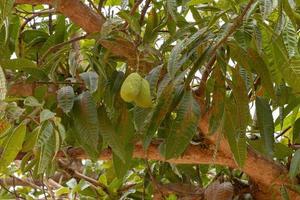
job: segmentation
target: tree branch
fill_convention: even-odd
[[[21,4],[29,4],[33,5],[42,4],[47,4],[51,5],[56,8],[57,11],[61,13],[70,18],[70,20],[79,26],[88,33],[100,32],[103,24],[105,23],[105,18],[94,11],[86,5],[79,0],[58,0],[60,1],[54,0],[16,0],[15,3],[16,5]],[[113,41],[109,40],[100,40],[99,43],[104,47],[108,49],[114,55],[126,59],[128,64],[132,66],[137,65],[137,58],[136,56],[138,51],[134,44],[124,40],[120,38]],[[139,63],[140,66],[149,66],[150,63],[144,61]],[[140,56],[139,60],[143,60],[143,56]]]

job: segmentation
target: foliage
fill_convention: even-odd
[[[60,169],[67,171],[71,177],[67,177],[51,192],[51,187],[45,182],[49,191],[42,191],[41,186],[25,185],[10,193],[1,187],[0,198],[13,198],[15,194],[27,199],[34,199],[46,195],[60,197],[91,199],[151,199],[161,184],[181,183],[197,187],[205,187],[213,180],[212,175],[221,176],[235,184],[250,183],[247,176],[225,166],[207,165],[177,165],[159,161],[134,158],[134,150],[136,146],[145,150],[155,147],[159,148],[160,156],[167,161],[181,157],[190,145],[205,149],[206,145],[198,125],[200,119],[210,113],[209,134],[222,133],[227,140],[236,163],[242,170],[247,160],[247,148],[253,148],[257,152],[289,167],[289,179],[299,178],[300,106],[300,39],[298,34],[300,25],[300,2],[295,0],[284,1],[276,0],[253,1],[237,0],[166,0],[139,1],[97,0],[85,1],[86,6],[98,15],[101,11],[106,19],[100,32],[88,33],[56,11],[56,5],[49,9],[47,5],[14,5],[14,1],[0,0],[0,170],[2,178],[17,177],[25,178],[32,177],[36,180],[43,180],[56,175]],[[132,47],[127,48],[130,59],[116,54],[108,49],[105,42],[116,42],[120,45],[131,44],[135,48],[134,53],[130,52]],[[89,159],[78,161],[68,154],[68,149],[84,149]],[[289,199],[285,185],[280,189],[283,199]],[[112,159],[98,162],[99,157],[109,154]],[[126,83],[133,73],[139,80]],[[178,196],[166,195],[166,199],[175,199],[181,195],[173,191]],[[21,165],[13,161],[22,157]],[[67,159],[69,168],[62,164]]]

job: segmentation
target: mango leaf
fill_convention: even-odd
[[[56,150],[56,138],[54,132],[54,130],[51,135],[48,139],[47,142],[42,145],[40,151],[38,164],[37,173],[40,174],[44,173],[46,169],[50,166],[54,158]]]
[[[209,132],[212,134],[217,130],[221,123],[223,114],[224,112],[224,107],[226,90],[225,85],[225,79],[221,71],[220,67],[217,67],[214,73],[215,80],[214,89],[212,101],[211,116],[209,123]]]
[[[12,126],[10,122],[5,119],[0,119],[0,139],[4,137],[4,135],[5,137],[8,131],[9,131]]]
[[[188,1],[186,5],[188,6],[192,6],[201,4],[210,3],[213,1],[211,0],[191,0],[189,1]]]
[[[232,77],[233,75],[232,84],[232,91],[233,97],[237,107],[237,112],[238,118],[237,124],[239,129],[242,134],[245,134],[245,131],[250,119],[250,114],[249,110],[247,90],[243,80],[240,75],[238,69],[232,69]]]
[[[72,109],[74,104],[75,97],[75,94],[73,89],[74,88],[70,86],[66,86],[61,88],[57,91],[57,95],[58,107],[60,107],[65,113],[69,113]]]
[[[39,135],[41,127],[42,126],[40,126],[36,127],[32,132],[27,133],[26,138],[25,136],[25,140],[22,147],[22,152],[27,152],[32,151],[32,150],[34,147],[37,141],[37,139]]]
[[[294,178],[299,174],[300,170],[300,149],[298,149],[295,153],[291,161],[289,172],[289,176],[292,178]]]
[[[179,62],[181,57],[181,53],[184,47],[183,44],[185,43],[182,41],[178,41],[176,45],[172,50],[170,54],[170,56],[168,60],[168,64],[167,69],[168,67],[168,72],[170,76],[172,79],[174,78],[176,73],[180,66],[178,63]]]
[[[5,20],[6,22],[11,15],[12,13],[12,11],[14,4],[15,1],[13,0],[0,0],[0,29],[1,29],[4,22]],[[8,26],[8,24],[5,25]]]
[[[93,160],[99,159],[98,158],[99,154],[98,145],[100,140],[99,137],[99,124],[97,110],[95,103],[93,101],[91,94],[88,92],[83,92],[83,93],[79,95],[78,99],[76,100],[71,114],[72,114],[74,120],[75,136],[78,142]]]
[[[44,71],[38,68],[37,69],[36,63],[35,63],[30,60],[22,58],[19,58],[15,59],[0,59],[0,65],[5,69],[9,69],[14,70],[23,71],[33,76],[38,79],[47,79],[47,76]]]
[[[274,146],[274,155],[277,159],[282,160],[283,160],[287,157],[292,155],[293,154],[293,150],[287,146],[281,143],[275,143]]]
[[[282,35],[284,43],[288,52],[289,58],[291,58],[295,56],[299,55],[298,48],[298,35],[296,30],[291,22],[291,20],[287,19],[286,20],[286,25],[284,30],[283,31]]]
[[[177,21],[177,1],[175,0],[166,0],[166,8],[168,9],[166,9],[168,13],[176,23]]]
[[[293,129],[293,143],[297,143],[299,141],[300,137],[300,118],[299,118],[294,122]]]
[[[130,15],[128,12],[124,11],[120,11],[118,14],[118,16],[119,16],[124,19],[126,20],[130,27],[135,33],[139,35],[141,32],[141,28],[139,23],[136,17]]]
[[[158,16],[155,9],[153,8],[148,14],[147,22],[143,39],[146,42],[153,42],[153,40],[155,40],[157,36],[157,30],[154,29],[159,25],[158,22]]]
[[[39,133],[37,139],[36,145],[35,146],[39,148],[40,147],[41,147],[47,143],[50,139],[53,134],[54,130],[54,127],[52,122],[50,121],[45,121],[42,125],[40,129],[39,128]]]
[[[32,107],[37,107],[41,106],[41,105],[38,100],[34,97],[32,96],[28,96],[30,97],[26,97],[24,101],[24,105]]]
[[[248,71],[254,70],[261,79],[262,85],[266,90],[271,97],[275,99],[275,94],[272,81],[269,70],[264,61],[261,57],[254,49],[250,48],[246,51],[237,45],[237,44],[232,43],[230,44],[231,54],[236,61],[244,68]],[[274,73],[277,72],[276,70]]]
[[[56,113],[54,113],[47,109],[44,109],[40,114],[40,123],[53,118],[55,117]]]
[[[111,121],[107,116],[105,108],[103,106],[98,110],[99,116],[99,120],[100,134],[102,135],[104,142],[107,142],[110,147],[111,147],[113,152],[125,163],[126,161],[126,151],[125,153],[123,149],[123,145],[119,140],[119,138],[114,126],[113,125]]]
[[[272,12],[273,8],[273,4],[272,0],[260,0],[261,6],[261,11],[263,15],[263,18],[265,19],[269,18],[268,17]]]
[[[234,158],[239,167],[243,167],[244,164],[246,159],[247,154],[247,150],[246,137],[244,133],[241,133],[239,126],[237,124],[237,108],[235,104],[234,105],[231,98],[227,100],[225,104],[225,110],[223,122],[223,130],[225,130],[225,135],[230,146],[230,148],[234,156]]]
[[[120,115],[119,119],[116,125],[116,133],[118,137],[118,141],[122,141],[123,149],[125,153],[125,162],[122,161],[118,156],[114,154],[113,157],[113,162],[116,173],[118,177],[119,178],[123,178],[123,177],[130,168],[131,164],[133,150],[134,146],[133,142],[135,130],[134,129],[133,117],[131,112],[129,112],[125,104],[123,104],[122,111]]]
[[[92,94],[93,93],[97,90],[98,86],[98,77],[99,77],[97,73],[92,71],[88,71],[90,72],[86,72],[79,74],[80,77],[84,82],[86,86],[89,90]]]
[[[149,73],[145,78],[149,83],[151,92],[153,97],[154,96],[156,95],[156,90],[159,79],[163,65],[160,65],[152,69]]]
[[[188,145],[190,141],[197,131],[197,126],[200,115],[200,111],[199,106],[193,96],[192,91],[186,91],[178,106],[178,108],[176,111],[176,118],[172,126],[169,134],[166,140],[165,148],[165,158],[168,159],[175,157],[179,157],[184,151]]]
[[[25,138],[26,130],[26,125],[22,123],[21,124],[13,130],[6,140],[3,145],[3,150],[0,157],[0,171],[3,172],[6,170],[8,165],[12,162],[13,162],[20,150],[22,149],[22,145]]]
[[[65,16],[61,15],[58,15],[56,22],[55,29],[55,40],[56,44],[61,43],[64,41],[64,37],[66,32],[66,29]]]
[[[273,155],[274,135],[274,125],[272,113],[270,106],[267,100],[263,98],[259,97],[257,97],[256,100],[256,113],[258,124],[259,129],[262,136],[262,140],[264,141],[265,150],[267,155],[271,156]]]
[[[1,67],[0,65],[0,100],[4,100],[6,96],[7,91],[6,84],[6,80],[4,72],[2,68]]]
[[[150,114],[150,115],[146,122],[144,123],[148,124],[144,126],[144,131],[143,129],[144,134],[144,138],[143,143],[144,148],[147,149],[150,144],[153,137],[158,128],[168,112],[173,100],[174,94],[174,87],[173,83],[169,83],[162,91],[160,95],[157,100],[157,103],[155,107]]]
[[[286,187],[285,186],[281,186],[280,189],[281,196],[283,200],[290,200],[288,192]]]

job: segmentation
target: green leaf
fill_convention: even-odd
[[[284,43],[288,52],[290,58],[295,57],[293,56],[299,55],[298,48],[298,35],[296,30],[289,19],[286,20],[286,25],[284,30],[283,31],[282,38],[283,36]]]
[[[178,63],[179,62],[181,57],[181,53],[184,47],[184,41],[178,41],[176,45],[172,50],[170,54],[169,61],[168,59],[168,64],[167,69],[168,67],[168,72],[170,76],[172,79],[174,78],[176,73],[180,66]]]
[[[178,106],[178,108],[176,111],[176,117],[173,123],[169,134],[166,140],[165,149],[165,158],[168,159],[175,157],[179,157],[184,151],[188,145],[190,141],[197,131],[197,126],[200,115],[200,111],[198,103],[195,100],[191,91],[186,91]]]
[[[166,6],[168,14],[170,14],[170,15],[176,23],[177,19],[177,1],[175,0],[166,0]]]
[[[80,77],[84,82],[86,86],[89,90],[92,94],[93,93],[98,89],[98,77],[99,77],[97,73],[92,71],[88,71],[90,72],[86,72],[79,74]]]
[[[53,131],[50,137],[47,141],[47,142],[42,145],[41,148],[39,156],[38,166],[37,171],[38,169],[37,173],[40,174],[44,173],[46,170],[46,169],[50,167],[55,155],[56,149],[56,138],[54,133]]]
[[[25,152],[32,151],[35,145],[36,145],[37,139],[39,135],[41,127],[42,126],[40,126],[36,127],[32,132],[27,133],[25,140],[22,147],[22,151]]]
[[[215,132],[217,130],[221,123],[224,111],[225,96],[226,92],[225,83],[225,78],[222,73],[219,65],[214,72],[215,81],[213,95],[212,100],[211,115],[209,123],[209,131],[211,134]]]
[[[290,200],[288,192],[286,187],[285,186],[281,186],[280,189],[281,196],[283,199],[284,200]]]
[[[155,96],[156,94],[157,85],[158,83],[162,68],[163,68],[163,65],[160,65],[152,69],[149,73],[149,74],[144,78],[148,81],[150,86],[150,90],[152,94],[152,96]]]
[[[83,93],[79,95],[78,99],[75,101],[74,106],[72,111],[73,121],[74,119],[75,136],[78,142],[93,160],[94,160],[98,159],[99,155],[98,145],[99,143],[99,125],[97,109],[95,104],[92,99],[92,97],[89,92],[83,92]]]
[[[24,105],[32,107],[37,107],[41,106],[41,105],[38,100],[34,97],[32,96],[28,96],[30,97],[26,97],[24,101]]]
[[[287,146],[281,143],[275,143],[274,146],[274,155],[277,159],[282,160],[283,160],[287,157],[292,155],[293,154],[293,150]]]
[[[189,6],[193,6],[201,4],[211,3],[213,1],[211,0],[191,0],[185,5]]]
[[[116,125],[116,132],[118,139],[118,141],[122,141],[122,146],[125,157],[125,162],[122,161],[118,156],[114,154],[113,157],[113,161],[115,170],[118,177],[119,178],[123,178],[123,177],[130,168],[131,166],[132,155],[134,146],[133,140],[135,131],[134,128],[133,117],[131,112],[129,112],[125,104],[124,103],[121,109],[121,113],[120,116]]]
[[[17,58],[19,59],[0,59],[0,65],[5,69],[9,69],[14,70],[23,71],[29,74],[30,74],[36,78],[40,79],[47,78],[47,77],[44,71],[38,68],[37,69],[36,63],[30,60],[22,58]]]
[[[10,122],[5,119],[0,119],[0,139],[1,139],[6,136],[8,132],[11,128],[12,126]]]
[[[259,129],[262,136],[262,141],[263,139],[264,143],[266,154],[272,157],[273,153],[274,137],[274,123],[271,109],[269,104],[267,100],[263,98],[259,97],[256,97],[256,103],[255,101],[256,108],[256,112],[258,124]]]
[[[155,9],[153,8],[148,14],[147,22],[145,30],[143,39],[145,42],[149,42],[149,43],[154,41],[157,37],[157,32],[158,32],[155,28],[159,25],[158,22],[158,17]]]
[[[57,18],[55,28],[55,40],[56,44],[61,43],[64,41],[65,33],[66,33],[66,29],[65,16],[61,15],[60,14]]]
[[[51,121],[45,121],[42,125],[40,129],[39,128],[39,133],[37,138],[36,147],[41,147],[47,143],[50,139],[53,134],[54,130],[54,127]]]
[[[247,91],[246,87],[243,80],[240,75],[238,69],[232,69],[232,92],[235,103],[237,107],[237,126],[241,134],[245,134],[246,127],[248,126],[250,118],[249,105]]]
[[[69,113],[72,109],[74,104],[75,97],[75,94],[73,89],[74,88],[70,86],[66,86],[61,88],[57,91],[57,95],[58,107],[60,107],[65,113]]]
[[[236,106],[231,99],[228,99],[225,104],[225,110],[223,122],[223,130],[225,131],[225,135],[229,144],[235,160],[239,167],[243,167],[244,164],[246,159],[247,153],[247,149],[246,138],[245,133],[242,133],[238,124],[237,123],[237,117],[238,119],[237,112],[237,108]]]
[[[6,80],[4,72],[1,66],[0,67],[0,100],[4,100],[6,96],[7,91],[6,84]]]
[[[157,103],[155,107],[151,112],[149,117],[145,123],[147,123],[146,124],[143,129],[144,137],[143,145],[146,150],[150,144],[153,137],[155,133],[165,117],[167,113],[168,113],[173,100],[174,94],[174,86],[171,82],[169,84],[163,88],[161,94],[159,91],[159,96],[157,100]]]
[[[295,178],[298,174],[300,171],[300,149],[298,149],[294,154],[293,158],[292,158],[289,171],[289,175],[291,178]]]
[[[125,11],[121,11],[118,13],[118,17],[119,16],[125,20],[126,20],[130,27],[135,33],[139,35],[141,32],[141,28],[139,23],[136,17],[129,14],[130,13]]]
[[[4,69],[21,70],[24,68],[29,67],[36,68],[36,63],[33,62],[33,61],[26,59],[22,58],[19,58],[15,59],[8,60],[4,59],[1,59],[0,62],[2,66]]]
[[[298,143],[300,139],[300,118],[299,118],[294,122],[293,129],[293,143]]]
[[[49,36],[45,31],[37,30],[26,30],[22,32],[23,39],[25,43],[31,43],[36,40],[39,39],[39,41],[46,41]]]
[[[282,66],[283,67],[282,72],[284,78],[289,85],[293,88],[294,92],[299,93],[300,91],[300,58],[299,56],[297,57],[292,58],[289,62]]]
[[[56,113],[54,113],[47,109],[44,109],[40,114],[40,123],[46,121],[55,117]]]
[[[20,150],[21,152],[23,142],[25,138],[26,130],[26,125],[22,123],[17,127],[16,127],[12,133],[10,134],[6,140],[3,145],[3,150],[0,157],[0,171],[3,172],[7,170],[7,166],[12,162],[13,162],[19,152]]]
[[[260,0],[262,13],[263,14],[263,18],[265,19],[269,18],[268,17],[272,12],[273,8],[273,4],[272,0]]]
[[[111,121],[107,116],[105,108],[102,105],[99,110],[99,122],[100,132],[103,138],[104,142],[107,142],[110,147],[111,147],[113,152],[124,162],[126,162],[126,152],[124,152],[122,142],[119,141],[119,137]]]

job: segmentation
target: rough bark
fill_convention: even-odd
[[[72,21],[88,33],[96,33],[101,31],[102,26],[105,22],[105,18],[101,15],[95,12],[79,0],[16,0],[15,3],[16,5],[21,4],[29,4],[33,5],[42,4],[48,4],[52,6],[59,12],[66,16]],[[126,59],[128,64],[132,66],[138,64],[142,67],[149,68],[147,67],[151,64],[143,61],[143,55],[140,55],[140,58],[137,59],[138,51],[134,44],[130,42],[123,39],[116,39],[115,41],[107,40],[99,40],[99,42],[102,46],[106,48],[114,55],[121,58]]]

